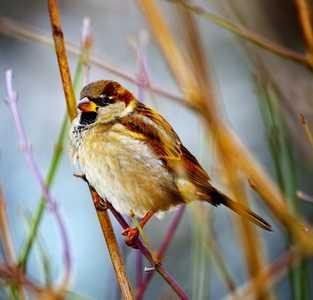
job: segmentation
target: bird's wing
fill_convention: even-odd
[[[133,113],[122,119],[120,121],[123,126],[131,131],[134,137],[142,140],[155,154],[163,163],[165,167],[169,170],[177,177],[182,178],[191,182],[198,186],[205,188],[210,188],[210,178],[193,155],[183,146],[177,134],[166,120],[161,116],[143,104],[141,104]]]

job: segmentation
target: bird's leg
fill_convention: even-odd
[[[125,241],[127,245],[132,247],[136,249],[137,247],[134,243],[134,238],[139,236],[139,231],[137,227],[133,227],[135,228],[129,228],[125,229],[122,233],[122,235],[127,235],[127,239]],[[154,214],[153,212],[148,212],[144,217],[139,224],[142,229],[148,221]],[[131,210],[132,218],[134,215],[132,211]]]

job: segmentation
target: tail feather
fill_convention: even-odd
[[[212,201],[214,205],[218,205],[222,204],[235,212],[241,216],[247,219],[255,224],[261,228],[271,232],[273,232],[271,225],[268,223],[262,218],[253,212],[243,205],[231,199],[219,191],[218,190],[214,190],[211,196],[212,197],[211,201]]]

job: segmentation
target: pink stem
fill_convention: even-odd
[[[34,177],[39,184],[42,193],[47,202],[50,209],[53,214],[60,233],[61,239],[63,244],[64,254],[64,260],[66,273],[66,278],[69,278],[70,273],[72,264],[70,252],[70,246],[68,237],[62,216],[57,203],[53,198],[43,178],[32,154],[32,150],[24,129],[17,105],[17,94],[13,90],[13,84],[12,79],[13,75],[12,70],[5,71],[7,95],[8,95],[7,102],[11,110],[15,126],[17,131],[19,142],[20,148]]]
[[[156,267],[156,269],[160,274],[167,282],[170,285],[180,298],[186,300],[190,298],[187,295],[163,266],[160,262]],[[137,237],[134,240],[134,242],[138,248],[142,253],[149,261],[154,266],[154,262],[152,257],[149,251],[148,250]],[[121,225],[123,229],[125,229],[129,228],[129,226],[125,220],[114,208],[109,202],[106,202],[109,208],[114,216],[120,224]]]

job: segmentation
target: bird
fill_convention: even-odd
[[[89,184],[101,198],[109,202],[118,212],[143,218],[140,224],[142,228],[153,215],[161,218],[164,212],[174,209],[177,205],[190,203],[194,201],[208,202],[214,206],[223,205],[268,231],[272,231],[271,225],[262,218],[243,205],[233,200],[211,185],[211,180],[196,158],[185,148],[180,139],[169,123],[158,113],[136,99],[134,95],[118,83],[110,80],[100,80],[88,84],[82,89],[77,107],[81,112],[72,122],[69,133],[68,146],[68,155],[71,162],[78,168],[78,162],[85,177]],[[139,235],[137,228],[128,228],[121,233],[127,236],[126,242],[129,246],[134,244],[134,238]]]

